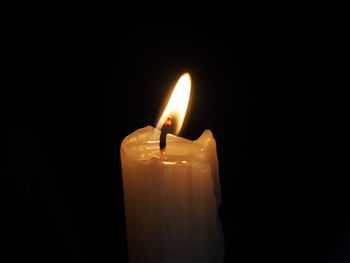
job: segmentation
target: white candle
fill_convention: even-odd
[[[179,263],[216,263],[223,262],[224,247],[220,221],[217,214],[217,210],[220,203],[220,192],[217,155],[215,139],[209,130],[204,131],[201,137],[194,141],[188,140],[171,134],[167,135],[166,149],[161,152],[159,146],[160,130],[152,127],[148,126],[136,131],[124,139],[121,145],[121,157],[128,245],[129,263],[136,263]],[[177,119],[177,124],[182,125],[183,117]],[[175,111],[164,110],[166,116]],[[168,105],[174,100],[175,89]],[[160,120],[164,120],[164,113]],[[177,113],[182,112],[176,108]]]

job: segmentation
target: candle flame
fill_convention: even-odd
[[[173,91],[166,107],[157,123],[157,129],[161,129],[163,125],[170,116],[172,120],[176,120],[175,121],[176,128],[175,126],[174,132],[176,135],[179,134],[183,124],[187,109],[190,95],[191,87],[191,79],[189,73],[184,73],[179,79]]]

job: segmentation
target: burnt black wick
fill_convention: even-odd
[[[165,150],[166,146],[166,138],[168,133],[172,133],[173,131],[173,122],[171,118],[169,116],[166,121],[164,123],[161,130],[160,139],[160,151]]]

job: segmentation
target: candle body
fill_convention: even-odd
[[[168,135],[166,152],[159,152],[159,139],[160,131],[149,126],[135,132],[124,139],[121,146],[121,154],[125,210],[128,244],[129,263],[161,263],[179,262],[186,263],[216,263],[223,262],[224,247],[220,221],[217,214],[217,210],[220,202],[220,191],[218,173],[218,167],[215,141],[210,131],[205,131],[197,141],[191,141],[172,135]]]

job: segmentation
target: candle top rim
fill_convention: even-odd
[[[205,130],[201,136],[196,140],[189,140],[172,134],[168,134],[167,143],[167,148],[165,152],[161,154],[159,147],[159,140],[160,130],[157,129],[151,126],[147,126],[137,130],[126,137],[122,142],[120,148],[125,154],[136,161],[141,162],[146,164],[151,163],[159,163],[163,165],[196,165],[201,166],[207,162],[208,156],[207,149],[209,145],[213,147],[216,152],[216,144],[212,132],[209,130]]]

